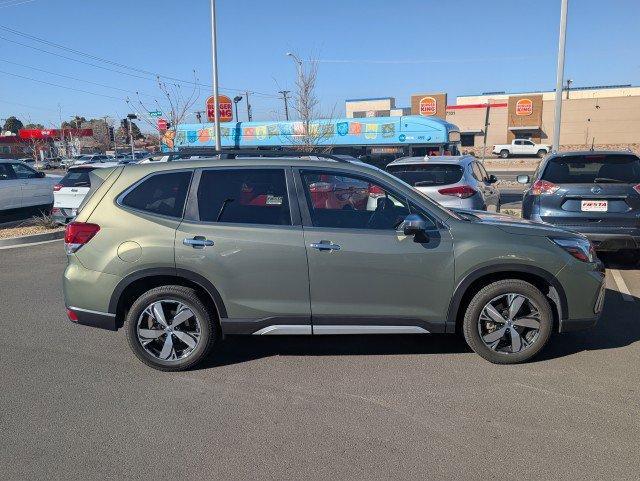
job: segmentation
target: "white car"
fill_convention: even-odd
[[[76,166],[77,165],[82,165],[91,163],[104,162],[108,162],[114,159],[104,154],[86,154],[88,155],[83,155],[78,158],[74,161],[72,165]]]
[[[502,144],[494,145],[492,149],[493,153],[505,159],[511,156],[537,156],[541,158],[548,154],[551,150],[551,146],[546,144],[537,144],[529,139],[514,139],[511,144]]]
[[[52,215],[56,221],[62,224],[66,224],[76,216],[78,209],[91,187],[90,172],[96,169],[100,169],[118,166],[118,162],[99,162],[101,163],[79,165],[70,167],[67,172],[53,188],[53,206]]]
[[[43,172],[38,172],[29,166],[19,161],[13,160],[0,160],[0,211],[29,207],[42,206],[50,206],[53,202],[53,187],[58,179],[46,176]]]

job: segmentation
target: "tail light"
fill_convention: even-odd
[[[67,315],[70,321],[74,322],[78,322],[78,317],[76,313],[70,309],[67,308],[66,311],[67,311]]]
[[[55,184],[53,187],[53,191],[55,192],[61,190],[62,187],[64,187],[60,184]]]
[[[65,249],[68,255],[75,252],[92,239],[97,234],[101,227],[95,224],[79,222],[71,222],[66,226],[65,235]]]
[[[639,195],[640,193],[640,184],[636,184],[638,185],[633,186],[633,188]]]
[[[593,245],[589,240],[580,238],[550,238],[550,240],[570,254],[575,258],[583,262],[593,262],[597,259],[595,249]]]
[[[532,195],[550,195],[556,192],[560,188],[555,184],[545,180],[538,180],[533,183],[531,190]]]
[[[369,187],[369,196],[375,198],[380,197],[385,195],[385,194],[384,190],[380,187],[376,185],[371,184]]]
[[[473,188],[467,185],[458,186],[447,188],[439,189],[438,192],[443,195],[454,196],[459,198],[464,199],[471,197],[477,193]]]

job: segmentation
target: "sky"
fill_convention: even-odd
[[[455,96],[494,91],[511,92],[554,89],[555,84],[560,0],[385,0],[217,0],[219,82],[222,94],[234,96],[248,89],[255,121],[283,118],[284,108],[278,90],[295,90],[296,66],[286,52],[295,52],[301,59],[318,59],[317,95],[323,112],[333,112],[334,118],[344,114],[344,99],[393,96],[397,106],[409,106],[411,93],[447,91],[449,104],[455,104]],[[53,126],[72,116],[121,118],[131,111],[127,98],[139,109],[155,110],[164,105],[154,74],[163,75],[167,83],[182,81],[181,90],[188,95],[193,89],[188,82],[198,78],[198,101],[191,110],[203,110],[206,97],[210,94],[211,64],[209,0],[0,0],[0,120],[14,114],[24,121]],[[565,78],[572,78],[574,87],[613,84],[640,84],[640,0],[571,0],[569,6]],[[241,120],[247,120],[243,100],[239,114]]]

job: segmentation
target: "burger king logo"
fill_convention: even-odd
[[[420,115],[425,116],[431,116],[436,114],[437,110],[437,102],[435,98],[431,97],[425,97],[420,100],[419,105],[419,109]]]
[[[521,99],[516,102],[516,108],[515,108],[517,116],[527,116],[533,114],[533,103],[530,99],[524,98],[526,99]]]

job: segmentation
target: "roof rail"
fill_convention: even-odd
[[[192,156],[208,156],[213,157],[218,156],[222,159],[234,159],[239,156],[260,157],[298,157],[315,156],[342,163],[350,163],[349,160],[330,154],[314,152],[306,152],[291,150],[261,150],[239,149],[229,149],[217,150],[212,147],[186,147],[180,149],[176,152],[169,153],[169,161],[180,159]]]

